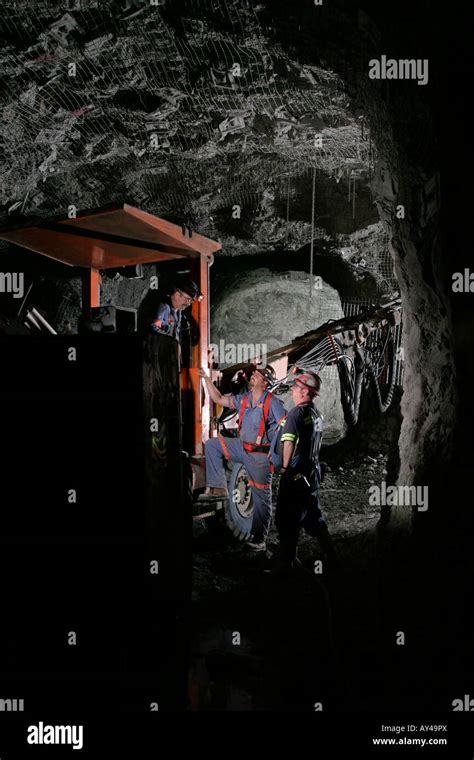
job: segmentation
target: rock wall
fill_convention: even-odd
[[[401,485],[434,484],[443,477],[446,462],[451,457],[456,418],[456,395],[454,358],[452,352],[453,339],[450,311],[437,262],[440,256],[439,237],[436,232],[438,207],[436,201],[424,205],[424,213],[418,216],[414,214],[405,220],[388,219],[387,208],[394,200],[391,190],[387,190],[384,169],[380,169],[376,194],[386,202],[380,202],[380,211],[392,233],[391,250],[404,308],[404,332],[403,343],[405,347],[404,392],[401,406],[403,418],[399,442],[401,465],[399,479]],[[403,199],[407,207],[416,208],[419,194],[423,197],[423,188],[411,172],[407,172],[402,187],[398,189],[398,200]],[[427,184],[436,186],[438,180],[434,176]]]

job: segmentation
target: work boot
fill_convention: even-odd
[[[201,500],[209,500],[221,498],[228,498],[228,492],[226,488],[222,488],[210,487],[208,486],[202,494],[198,497],[198,501]]]
[[[297,554],[297,540],[284,538],[286,539],[280,539],[280,559],[281,563],[289,566],[293,564],[296,560]]]
[[[290,562],[282,562],[280,558],[278,557],[265,569],[264,573],[269,573],[273,576],[277,578],[285,578],[289,576],[293,571],[303,567],[303,565],[299,558],[296,558]]]
[[[261,536],[256,536],[251,534],[248,541],[245,543],[244,547],[248,550],[253,553],[264,552],[266,551],[266,541],[265,537]]]
[[[323,525],[318,531],[316,536],[322,550],[325,555],[329,566],[335,568],[340,566],[340,559],[328,530],[327,525]]]
[[[270,569],[265,572],[271,572],[271,575],[277,578],[284,578],[290,575],[291,571],[300,567],[302,567],[302,563],[297,557],[297,544],[294,540],[290,541],[286,540],[280,540],[279,552],[276,561]]]

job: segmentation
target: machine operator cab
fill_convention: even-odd
[[[182,347],[179,358],[182,405],[182,445],[192,459],[202,460],[203,444],[210,434],[211,409],[209,401],[203,392],[198,372],[199,368],[208,366],[209,326],[209,269],[215,254],[221,250],[221,244],[196,233],[184,226],[177,225],[127,204],[122,205],[78,214],[73,218],[65,217],[1,231],[0,239],[77,269],[82,278],[82,314],[80,324],[83,331],[107,332],[120,331],[120,325],[125,325],[125,331],[139,330],[145,332],[160,301],[170,296],[170,290],[176,282],[193,281],[198,289],[197,297],[183,310],[182,335]],[[155,264],[156,277],[150,277],[150,286],[138,310],[138,325],[136,309],[124,309],[118,304],[100,304],[103,279],[110,272],[138,267],[146,264]],[[192,469],[196,473],[194,487],[198,489],[205,470],[200,460]],[[29,309],[25,298],[22,317]]]

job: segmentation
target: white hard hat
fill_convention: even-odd
[[[319,395],[320,390],[322,382],[320,376],[311,370],[305,370],[304,372],[296,377],[293,383],[306,388],[313,396]]]

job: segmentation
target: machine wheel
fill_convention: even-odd
[[[226,524],[236,538],[241,541],[246,541],[250,538],[253,518],[253,511],[254,509],[251,489],[248,482],[248,475],[245,466],[239,463],[234,463],[228,484],[229,498],[226,503],[225,514]]]

